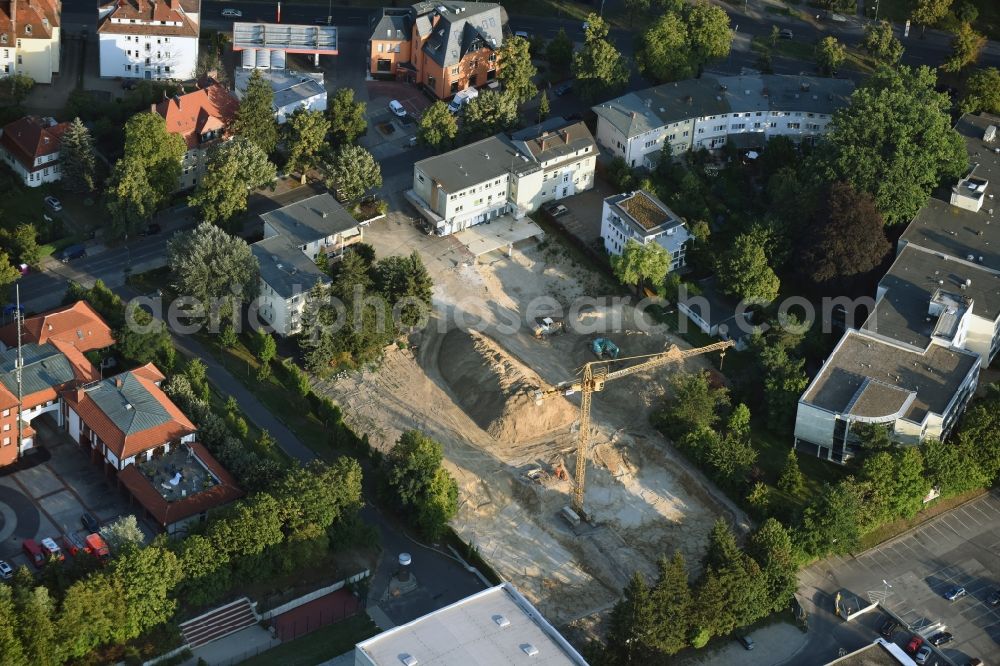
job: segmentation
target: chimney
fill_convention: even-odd
[[[121,378],[120,376],[115,378],[115,384],[118,389],[122,389],[123,383]]]
[[[560,133],[563,138],[564,142],[564,144],[568,144],[569,142],[569,133],[565,129],[560,131]]]
[[[281,5],[280,0],[277,4],[277,8],[276,23],[280,23],[281,17]]]
[[[78,383],[75,389],[75,401],[79,404],[83,399],[85,392],[82,384]]]

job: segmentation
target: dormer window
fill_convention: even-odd
[[[29,35],[32,34],[32,27],[30,24],[26,24],[28,25],[25,25],[25,33]]]

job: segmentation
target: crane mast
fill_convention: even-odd
[[[573,508],[579,515],[584,516],[583,507],[586,473],[587,449],[590,434],[592,393],[602,391],[607,382],[647,370],[651,370],[675,361],[682,361],[691,357],[720,350],[723,358],[727,349],[734,346],[733,341],[722,341],[698,348],[683,350],[674,345],[665,351],[655,354],[635,356],[612,360],[590,361],[583,366],[581,380],[547,390],[535,392],[535,401],[539,402],[554,395],[568,395],[577,392],[581,392],[580,420],[576,456],[575,483],[573,495]],[[641,359],[640,363],[613,371],[609,371],[609,364]]]

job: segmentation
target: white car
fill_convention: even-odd
[[[56,198],[52,196],[47,196],[49,197],[45,197],[44,202],[54,211],[60,211],[62,208],[61,202]]]
[[[229,8],[223,9],[221,13],[223,17],[238,18],[242,18],[242,13],[240,10]]]
[[[398,117],[405,117],[407,114],[406,110],[400,102],[396,100],[391,100],[388,106],[391,112]]]
[[[13,569],[6,561],[0,560],[0,579],[6,580],[11,578],[13,574]]]

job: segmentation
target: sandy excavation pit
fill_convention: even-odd
[[[460,509],[452,524],[462,537],[476,547],[502,575],[514,582],[552,622],[562,624],[599,616],[611,606],[635,569],[654,576],[657,557],[680,549],[692,565],[701,559],[713,521],[721,515],[743,523],[745,517],[666,443],[649,424],[649,414],[662,399],[675,366],[619,380],[594,396],[585,505],[600,525],[576,535],[557,515],[570,502],[580,397],[550,398],[539,408],[529,396],[531,390],[574,379],[583,363],[595,359],[589,347],[595,334],[571,332],[545,340],[535,340],[526,328],[516,334],[500,333],[498,311],[518,314],[533,297],[548,296],[565,305],[580,295],[599,294],[602,282],[557,254],[530,245],[489,263],[448,265],[435,271],[435,306],[443,320],[458,308],[484,319],[483,334],[432,325],[412,340],[417,348],[389,351],[382,366],[317,387],[343,405],[346,421],[368,434],[373,444],[387,451],[406,428],[418,428],[442,443],[447,464],[460,486]],[[676,340],[660,329],[647,333],[610,332],[623,356],[657,353]],[[621,318],[626,331],[636,328],[632,309],[620,305],[585,309],[571,326]],[[399,248],[398,229],[381,237],[377,226],[365,235],[381,255],[380,242]],[[685,361],[688,371],[709,368],[705,358]],[[554,473],[561,463],[568,475],[561,479]],[[421,237],[405,240],[420,248]]]

